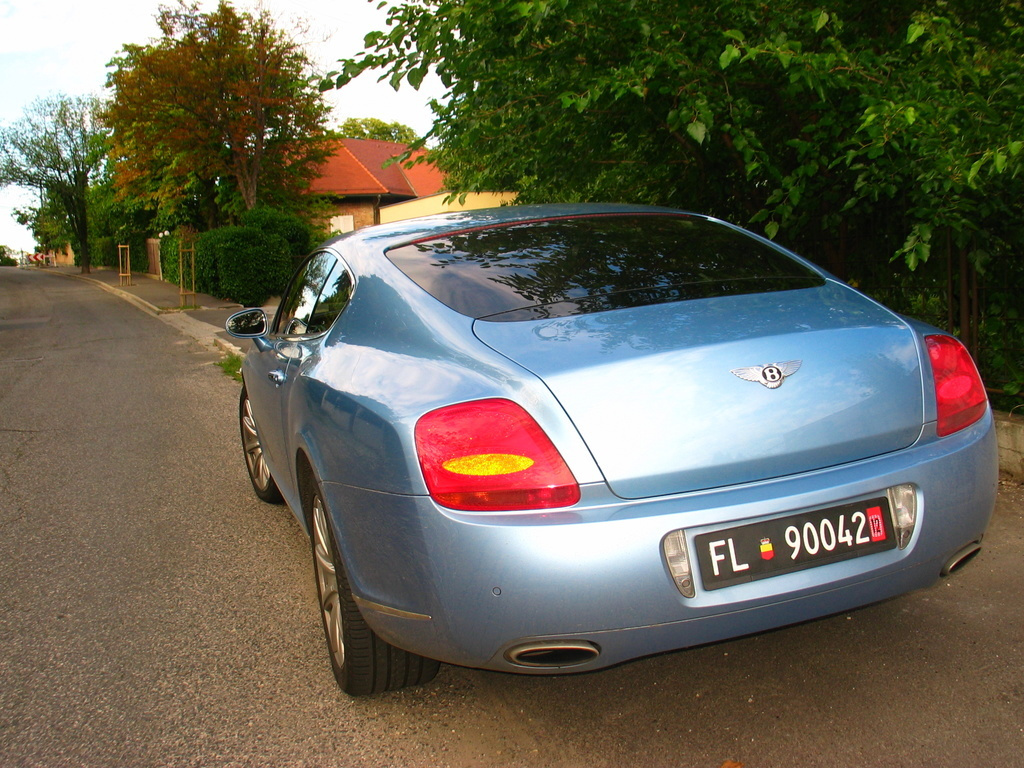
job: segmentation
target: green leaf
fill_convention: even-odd
[[[706,138],[707,128],[705,124],[699,120],[690,123],[687,127],[687,133],[699,144],[703,144]]]
[[[996,152],[993,157],[993,162],[995,169],[998,173],[1002,173],[1005,168],[1007,160],[1006,155],[1001,152]]]
[[[420,67],[410,71],[406,78],[409,83],[414,89],[418,90],[427,72],[427,67]]]
[[[1012,156],[1017,156],[1021,151],[1024,147],[1024,142],[1020,141],[1009,142],[1008,149]]]
[[[830,18],[829,14],[824,10],[820,10],[815,20],[815,32],[819,31],[829,22]]]
[[[914,42],[926,32],[925,26],[919,23],[913,23],[908,26],[906,41],[909,45]]]
[[[741,50],[734,45],[728,44],[720,56],[719,63],[721,68],[725,69],[732,63],[742,55]]]
[[[742,32],[734,29],[729,29],[731,30],[726,30],[723,34],[727,37],[731,39],[735,40],[741,43],[745,43],[745,37]]]
[[[765,226],[765,234],[769,239],[774,240],[779,230],[779,224],[774,221],[770,221]]]
[[[974,180],[989,157],[986,154],[972,165],[967,178],[967,185],[973,187]]]

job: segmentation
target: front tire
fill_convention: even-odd
[[[340,689],[351,696],[367,695],[426,683],[433,679],[439,668],[438,662],[392,646],[375,634],[363,618],[351,593],[330,520],[319,489],[315,489],[308,503],[314,564],[321,615],[333,672]]]
[[[283,498],[271,474],[265,457],[246,388],[243,384],[240,396],[239,417],[241,440],[248,474],[254,491],[258,498],[268,503],[278,504],[283,503]]]

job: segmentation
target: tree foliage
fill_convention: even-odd
[[[37,249],[44,252],[51,251],[56,252],[62,250],[71,243],[72,237],[67,214],[59,202],[49,194],[42,192],[37,205],[14,209],[14,220],[31,231]],[[89,227],[94,223],[94,211],[87,196],[86,206],[89,213]],[[90,239],[90,266],[91,268],[93,251]]]
[[[57,247],[69,241],[78,256],[83,272],[88,272],[90,266],[88,193],[90,182],[103,166],[106,149],[106,131],[97,123],[98,101],[90,97],[77,98],[58,96],[37,101],[28,107],[22,119],[11,126],[0,129],[0,186],[15,185],[36,189],[41,195],[41,207],[22,213],[23,223],[31,223],[35,232],[48,241],[41,245]],[[51,241],[66,234],[67,239],[59,243]]]
[[[275,27],[268,12],[239,12],[224,0],[211,13],[202,13],[197,5],[180,0],[176,8],[162,7],[157,18],[162,37],[148,45],[127,45],[113,62],[108,84],[114,93],[105,118],[112,128],[116,181],[123,194],[134,195],[183,219],[200,212],[205,226],[211,227],[261,203],[273,204],[292,199],[303,191],[327,152],[323,125],[328,110],[317,88],[308,79],[309,62],[298,44]]]
[[[334,133],[340,138],[369,139],[387,141],[405,144],[411,144],[420,139],[414,129],[399,122],[388,123],[380,119],[372,118],[347,118]]]
[[[817,0],[741,0],[726,4],[682,4],[653,0],[421,0],[391,4],[388,30],[367,35],[364,54],[346,63],[335,84],[377,67],[391,83],[417,85],[434,68],[449,91],[430,136],[440,144],[435,158],[458,191],[505,189],[518,192],[522,201],[622,200],[677,205],[759,224],[770,235],[817,242],[825,233],[835,238],[829,249],[842,250],[839,228],[884,219],[882,230],[899,238],[894,248],[913,266],[925,258],[938,230],[947,229],[963,243],[978,235],[976,216],[1006,213],[998,203],[1017,184],[1024,127],[1021,72],[1021,4],[1017,0],[980,4],[964,0],[836,1],[826,11]]]

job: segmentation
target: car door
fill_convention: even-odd
[[[286,429],[287,406],[301,361],[308,352],[308,343],[328,330],[330,325],[324,325],[322,312],[317,312],[318,301],[338,262],[337,255],[325,250],[315,252],[307,258],[293,276],[283,295],[268,336],[256,340],[255,352],[248,357],[245,384],[257,424],[264,455],[272,474],[279,482],[290,476],[289,450]]]

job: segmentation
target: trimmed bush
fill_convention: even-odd
[[[312,228],[300,217],[271,208],[265,207],[258,207],[245,212],[241,217],[241,224],[245,227],[257,229],[265,233],[278,235],[284,238],[288,243],[291,257],[305,257],[314,245]]]
[[[172,232],[161,238],[160,250],[161,266],[161,272],[165,281],[180,285],[179,262],[179,236],[178,232]]]
[[[144,233],[134,233],[124,239],[120,239],[116,236],[95,237],[90,239],[91,258],[91,265],[95,267],[103,266],[113,269],[119,269],[120,265],[118,246],[127,244],[130,248],[131,271],[137,273],[144,273],[148,271],[148,259],[146,247],[146,237]]]
[[[98,237],[92,239],[90,243],[91,249],[91,266],[102,266],[116,268],[118,267],[117,251],[116,244],[113,237]]]
[[[282,236],[247,227],[226,227],[200,234],[196,244],[197,290],[249,306],[262,306],[269,297],[282,291],[291,273],[292,263],[289,244]]]

